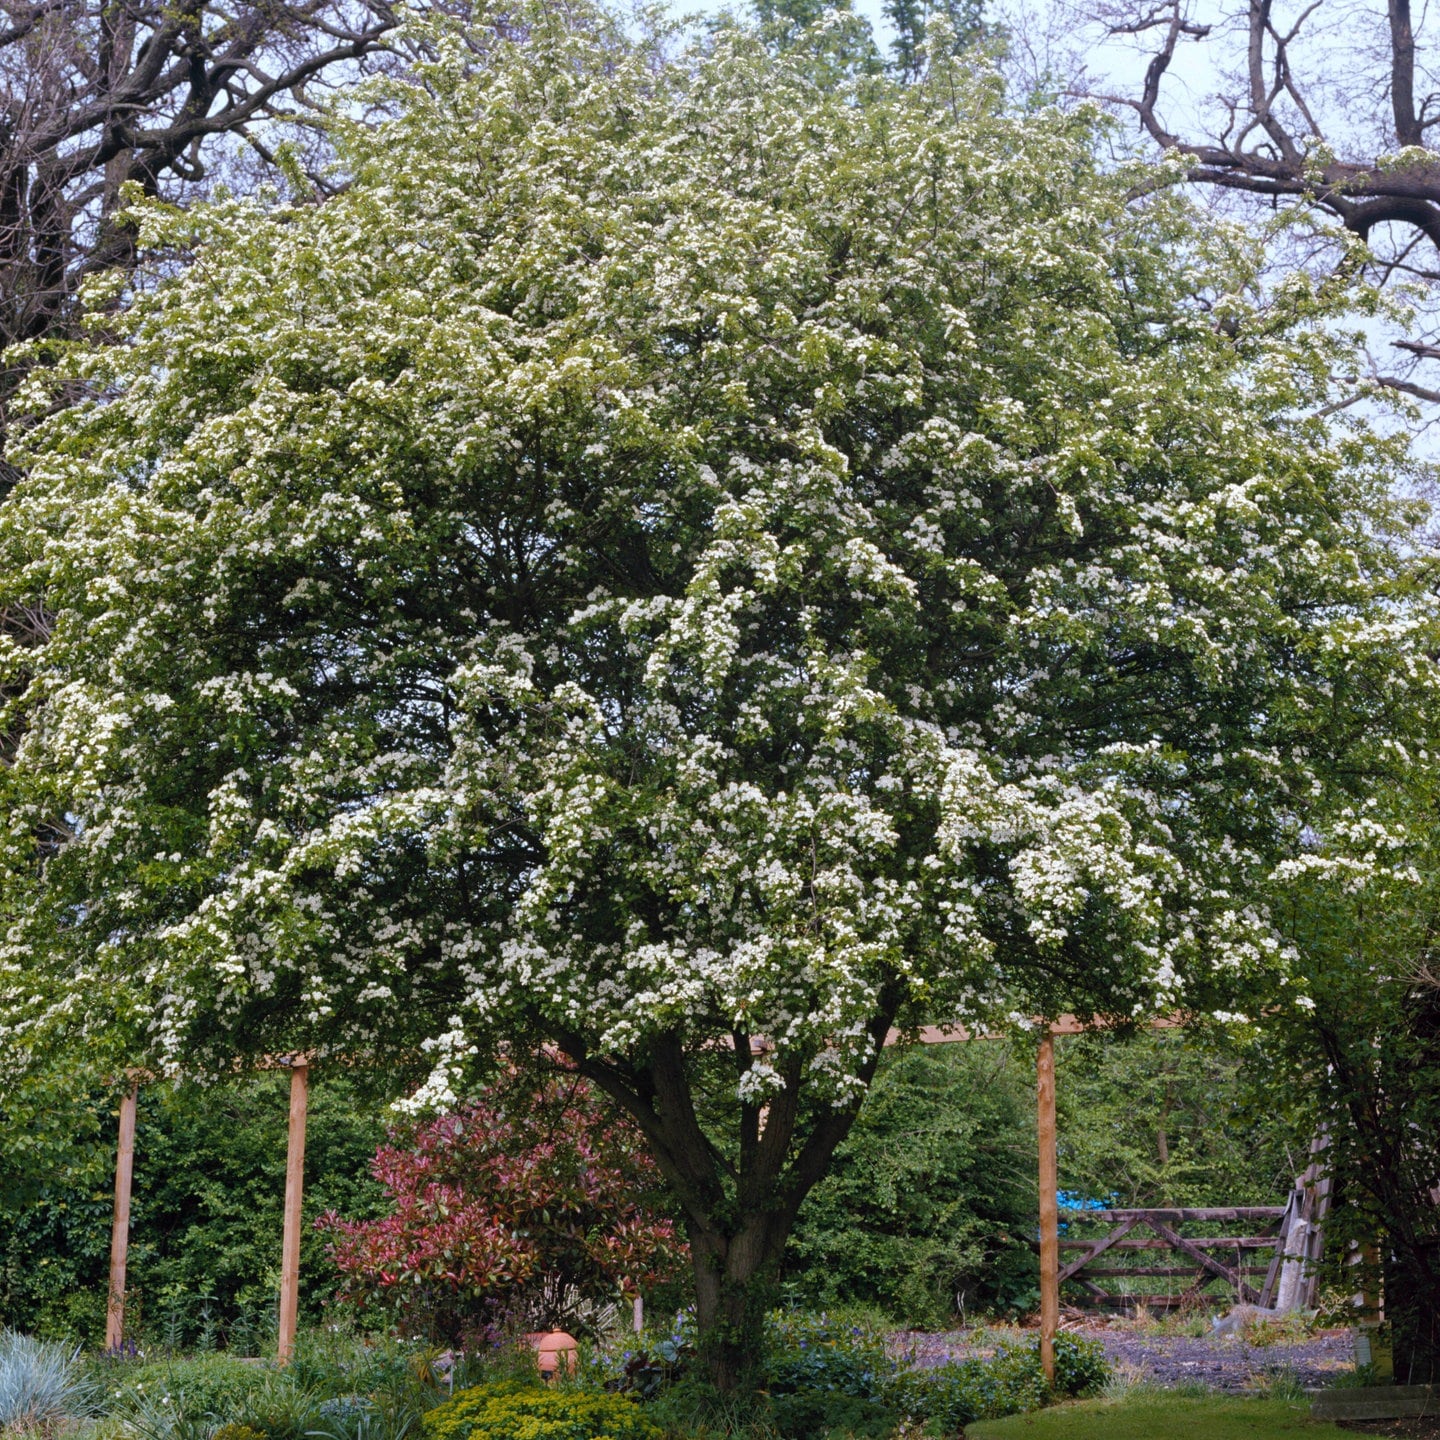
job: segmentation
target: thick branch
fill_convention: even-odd
[[[1423,145],[1423,132],[1417,119],[1414,90],[1414,77],[1416,48],[1409,0],[1389,0],[1388,13],[1391,41],[1391,98],[1396,137],[1402,147]]]

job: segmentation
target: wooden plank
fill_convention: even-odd
[[[952,1025],[922,1026],[914,1033],[918,1043],[931,1044],[963,1043],[973,1040],[988,1040],[1010,1038],[1014,1032],[1006,1031],[985,1031],[973,1032],[963,1025],[957,1023]],[[1048,1028],[1051,1035],[1074,1035],[1110,1029],[1102,1020],[1092,1023],[1084,1022],[1073,1014],[1066,1013],[1051,1021]],[[1145,1028],[1155,1029],[1184,1028],[1187,1023],[1186,1018],[1177,1012],[1143,1021]],[[893,1027],[887,1032],[885,1043],[888,1047],[905,1042],[905,1034]],[[1036,1020],[1037,1029],[1043,1022]]]
[[[1057,1285],[1071,1278],[1081,1270],[1087,1268],[1091,1262],[1125,1237],[1138,1221],[1133,1219],[1124,1222],[1107,1236],[1092,1244],[1085,1255],[1071,1262],[1060,1270],[1057,1277]]]
[[[1145,1279],[1151,1277],[1173,1277],[1190,1276],[1195,1273],[1194,1265],[1181,1266],[1109,1267],[1085,1267],[1085,1275],[1100,1277],[1128,1277],[1136,1279]],[[1243,1266],[1240,1273],[1258,1275],[1265,1274],[1266,1266]]]
[[[1276,1243],[1275,1236],[1233,1237],[1222,1237],[1189,1237],[1194,1244],[1202,1248],[1219,1248],[1253,1250],[1272,1250]],[[1164,1250],[1172,1248],[1167,1241],[1157,1238],[1131,1237],[1115,1241],[1108,1248],[1124,1251]],[[1072,1239],[1061,1239],[1058,1244],[1061,1250],[1087,1248],[1094,1244],[1094,1240]]]
[[[123,1342],[127,1259],[133,1177],[133,1161],[139,1081],[135,1079],[122,1097],[120,1104],[109,1276],[107,1299],[106,1350],[117,1350]]]
[[[1303,1292],[1303,1308],[1312,1309],[1318,1305],[1320,1278],[1320,1264],[1323,1254],[1325,1227],[1330,1207],[1333,1178],[1328,1171],[1320,1175],[1314,1191],[1315,1197],[1311,1218],[1311,1224],[1306,1238]]]
[[[292,1059],[288,1132],[281,1284],[277,1357],[280,1364],[286,1364],[292,1358],[297,1326],[305,1138],[308,1095],[308,1062],[304,1056]]]
[[[1074,1218],[1092,1219],[1099,1223],[1114,1223],[1132,1216],[1144,1219],[1154,1216],[1169,1224],[1250,1220],[1278,1220],[1285,1215],[1286,1206],[1247,1206],[1243,1207],[1161,1208],[1120,1208],[1101,1210],[1067,1211],[1067,1215]]]
[[[1275,1238],[1273,1255],[1260,1294],[1259,1305],[1263,1308],[1273,1308],[1276,1289],[1290,1232],[1292,1218],[1296,1214],[1299,1201],[1299,1191],[1292,1190]]]
[[[1046,1383],[1053,1387],[1055,1380],[1055,1362],[1054,1345],[1059,1319],[1058,1210],[1057,1196],[1058,1184],[1056,1137],[1056,1105],[1053,1036],[1047,1032],[1041,1039],[1037,1059],[1037,1110],[1040,1247],[1040,1356]]]
[[[1160,1235],[1171,1242],[1173,1248],[1189,1256],[1200,1264],[1202,1270],[1217,1278],[1223,1279],[1234,1288],[1239,1299],[1253,1303],[1258,1294],[1229,1268],[1207,1254],[1158,1218],[1159,1211],[1146,1217],[1145,1222]]]
[[[1114,1310],[1122,1310],[1142,1305],[1151,1310],[1160,1310],[1174,1308],[1193,1302],[1190,1297],[1178,1293],[1156,1294],[1120,1294],[1105,1293],[1093,1302],[1098,1309],[1103,1302],[1104,1307]],[[1092,1301],[1082,1299],[1081,1304],[1088,1309]]]

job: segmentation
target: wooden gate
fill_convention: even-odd
[[[1169,1309],[1195,1304],[1215,1281],[1223,1282],[1230,1292],[1225,1299],[1269,1306],[1272,1302],[1283,1257],[1291,1206],[1271,1206],[1084,1210],[1065,1212],[1068,1232],[1078,1223],[1093,1222],[1113,1227],[1104,1235],[1083,1239],[1061,1235],[1060,1252],[1082,1252],[1059,1267],[1059,1281],[1071,1281],[1085,1290],[1084,1304],[1112,1309],[1143,1305],[1151,1309]],[[1141,1283],[1191,1277],[1189,1286],[1157,1293],[1155,1286],[1118,1293],[1097,1283],[1101,1279],[1122,1278]],[[1186,1235],[1184,1230],[1198,1224],[1227,1226],[1227,1234]],[[1158,1252],[1162,1265],[1144,1264],[1140,1256]],[[1128,1257],[1130,1264],[1114,1263]]]

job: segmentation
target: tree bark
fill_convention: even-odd
[[[1319,4],[1301,3],[1298,15],[1279,20],[1272,0],[1244,0],[1243,27],[1200,23],[1183,0],[1095,0],[1090,13],[1114,36],[1151,38],[1151,56],[1142,81],[1128,93],[1098,94],[1081,82],[1078,92],[1131,111],[1155,146],[1185,158],[1188,177],[1196,183],[1260,198],[1272,205],[1284,198],[1319,205],[1365,243],[1377,245],[1373,275],[1382,283],[1396,273],[1431,287],[1440,282],[1434,254],[1440,250],[1440,156],[1431,133],[1440,122],[1435,95],[1425,93],[1425,76],[1417,71],[1425,52],[1424,13],[1412,13],[1412,0],[1388,0],[1372,9],[1374,61],[1343,73],[1325,72],[1323,50],[1305,44]],[[1173,127],[1165,121],[1162,92],[1167,76],[1184,73],[1183,45],[1232,46],[1217,60],[1231,89],[1221,95],[1211,116]],[[1440,403],[1440,390],[1412,379],[1416,366],[1434,356],[1396,341],[1398,374],[1377,366],[1369,383]],[[1355,121],[1379,93],[1389,102],[1369,123]],[[1365,14],[1358,10],[1348,23],[1363,27]]]
[[[759,1370],[765,1313],[772,1305],[776,1269],[789,1230],[757,1215],[735,1235],[689,1229],[696,1298],[696,1319],[702,1359],[712,1384],[722,1392],[733,1393],[754,1388],[764,1380]]]

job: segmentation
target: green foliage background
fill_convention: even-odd
[[[139,1111],[128,1274],[130,1330],[175,1344],[228,1343],[244,1350],[261,1341],[272,1320],[279,1275],[288,1098],[288,1076],[273,1074],[203,1089],[156,1084],[142,1088]],[[34,1186],[8,1186],[0,1197],[0,1325],[95,1344],[102,1343],[113,1187],[115,1117],[107,1096],[94,1092],[67,1102],[81,1141],[68,1162],[52,1158]],[[342,1077],[318,1077],[312,1084],[307,1132],[305,1228],[301,1270],[303,1311],[313,1319],[333,1287],[333,1273],[312,1220],[329,1207],[358,1218],[377,1213],[380,1191],[368,1174],[368,1163],[385,1132],[384,1110]],[[8,1097],[0,1153],[10,1153],[23,1104]]]
[[[943,1327],[965,1315],[1020,1313],[1034,1306],[1036,1200],[1033,1056],[1023,1044],[983,1042],[910,1049],[889,1055],[866,1107],[830,1174],[807,1199],[787,1254],[785,1289],[794,1302],[817,1307],[869,1305],[910,1326]],[[131,1317],[142,1336],[175,1344],[263,1345],[278,1283],[288,1081],[278,1073],[206,1089],[152,1085],[141,1091],[130,1264]],[[1304,1119],[1263,1099],[1264,1056],[1186,1032],[1064,1039],[1057,1048],[1061,1183],[1066,1190],[1123,1204],[1279,1203],[1309,1142]],[[7,1096],[0,1117],[5,1186],[0,1192],[0,1324],[98,1345],[103,1333],[115,1124],[111,1098],[97,1087],[75,1093],[54,1077]],[[384,1105],[343,1077],[321,1075],[313,1085],[307,1143],[307,1222],[329,1207],[352,1219],[380,1213],[381,1197],[367,1166],[386,1129]],[[301,1295],[308,1318],[317,1319],[336,1282],[322,1241],[306,1223]],[[1162,1127],[1169,1160],[1159,1159]]]
[[[1285,1069],[1256,1041],[1233,1041],[1212,1028],[1204,1033],[1190,1030],[1153,1031],[1131,1036],[1098,1034],[1061,1038],[1057,1043],[1057,1145],[1061,1189],[1091,1197],[1112,1200],[1116,1207],[1256,1205],[1283,1204],[1294,1179],[1307,1163],[1314,1118],[1302,1108],[1298,1113]]]
[[[1001,1041],[914,1048],[889,1058],[849,1139],[803,1208],[788,1253],[788,1287],[795,1300],[814,1305],[873,1304],[909,1326],[953,1325],[961,1313],[1020,1313],[1039,1303],[1033,1241],[1037,1224],[1034,1060],[1030,1049]],[[1061,1189],[1121,1206],[1282,1204],[1309,1143],[1307,1122],[1287,1107],[1266,1103],[1267,1056],[1230,1043],[1221,1035],[1173,1031],[1062,1038],[1057,1047],[1058,1148]]]
[[[969,1309],[1024,1308],[1035,1288],[1035,1266],[1028,1238],[1035,1226],[1036,1196],[1033,1069],[1004,1045],[981,1044],[920,1047],[896,1054],[881,1070],[859,1121],[837,1155],[832,1171],[807,1198],[788,1249],[791,1290],[812,1305],[871,1303],[916,1325],[943,1325],[955,1314],[955,1296],[963,1291]]]

